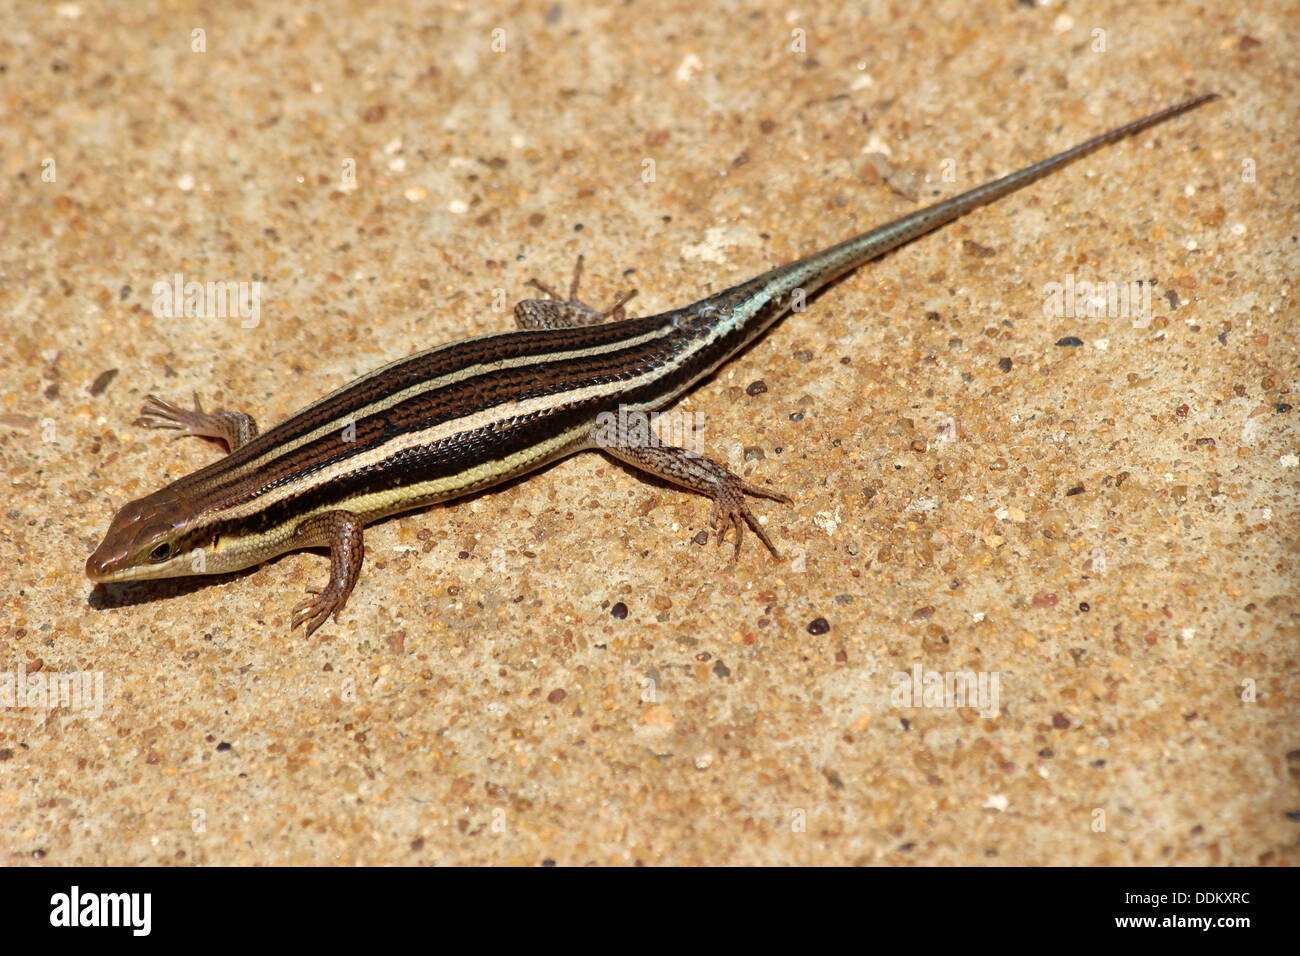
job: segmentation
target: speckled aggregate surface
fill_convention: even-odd
[[[1295,864],[1300,833],[1297,560],[1296,70],[1286,4],[973,5],[957,2],[796,10],[785,5],[531,4],[18,4],[5,0],[0,35],[0,464],[0,671],[35,688],[68,671],[101,683],[99,708],[18,700],[0,709],[0,856],[5,864],[682,864]],[[785,560],[763,553],[752,537],[733,567],[707,531],[708,502],[588,453],[487,494],[368,528],[366,569],[347,609],[308,640],[288,631],[290,609],[327,568],[312,552],[227,578],[94,590],[81,569],[116,508],[220,456],[220,447],[131,426],[146,393],[242,408],[268,426],[359,373],[436,342],[505,328],[530,276],[561,287],[582,252],[591,302],[635,284],[634,315],[677,306],[1208,88],[1225,98],[1084,161],[844,279],[683,400],[712,456],[796,501],[755,503]],[[157,298],[178,273],[187,281],[259,283],[259,316],[159,317]],[[996,712],[901,698],[915,671],[996,678]],[[1141,314],[1048,314],[1056,288],[1149,286]]]

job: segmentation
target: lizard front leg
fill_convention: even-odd
[[[307,518],[295,527],[291,541],[294,548],[328,546],[331,554],[330,580],[324,589],[308,588],[308,592],[315,596],[300,602],[292,611],[291,630],[305,624],[307,638],[333,614],[336,622],[358,579],[364,558],[363,523],[357,515],[349,511],[338,510],[320,513]]]
[[[218,409],[210,413],[203,410],[197,393],[193,393],[194,409],[188,410],[151,394],[147,398],[135,423],[140,427],[172,429],[179,431],[178,438],[187,435],[215,438],[225,442],[230,453],[257,437],[258,427],[254,418],[246,413],[222,409]]]

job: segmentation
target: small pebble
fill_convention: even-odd
[[[96,397],[102,395],[107,389],[119,372],[118,368],[113,368],[105,371],[99,374],[88,388],[89,395]]]

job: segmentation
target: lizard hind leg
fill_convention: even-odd
[[[738,558],[745,527],[751,528],[775,558],[781,555],[747,505],[746,496],[765,498],[785,504],[793,503],[789,497],[777,491],[749,484],[725,466],[695,452],[645,439],[622,427],[617,427],[612,434],[596,426],[593,430],[593,444],[614,457],[638,469],[704,495],[713,501],[710,522],[720,546],[730,530],[736,531],[731,562]]]
[[[549,298],[522,300],[515,305],[516,324],[521,328],[528,330],[574,328],[601,324],[607,320],[620,321],[626,317],[624,305],[638,293],[635,289],[620,293],[612,305],[602,311],[579,300],[577,294],[583,267],[584,257],[579,254],[567,300],[534,277],[527,283],[545,293]]]

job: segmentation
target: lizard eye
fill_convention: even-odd
[[[171,556],[172,546],[170,542],[163,542],[154,548],[149,554],[148,560],[152,563],[159,563],[168,559]]]

